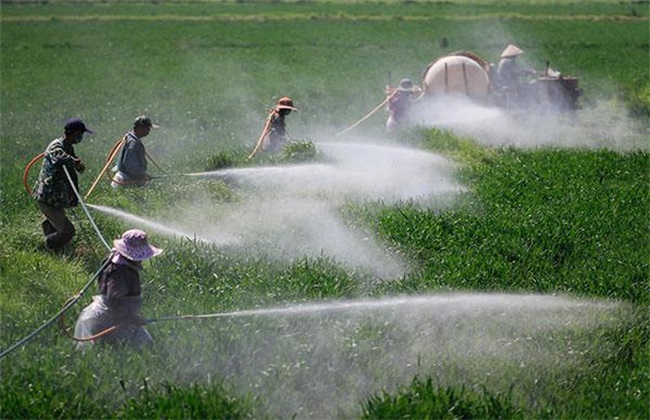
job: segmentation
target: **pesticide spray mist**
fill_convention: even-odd
[[[426,100],[414,107],[413,121],[421,125],[451,131],[460,136],[472,138],[484,145],[528,148],[549,147],[599,149],[601,148],[625,152],[640,149],[650,150],[650,144],[646,141],[647,136],[640,124],[629,117],[623,105],[613,100],[604,100],[598,101],[575,112],[537,112],[530,110],[504,110],[475,103],[462,96],[448,96],[430,100]]]
[[[399,297],[309,304],[216,314],[219,319],[209,322],[178,321],[151,325],[152,333],[168,327],[161,344],[176,351],[180,362],[176,375],[193,381],[198,378],[223,377],[242,395],[252,393],[265,412],[282,417],[327,418],[358,416],[361,404],[370,396],[408,384],[415,377],[432,376],[440,386],[463,386],[478,390],[485,385],[494,392],[507,392],[511,384],[517,384],[512,397],[534,401],[544,395],[544,384],[566,371],[585,365],[591,357],[610,355],[616,345],[602,340],[596,343],[590,340],[593,329],[615,324],[621,308],[612,303],[575,300],[555,296],[499,294],[450,294],[446,295]],[[194,335],[200,335],[204,340],[187,339]]]
[[[513,396],[533,401],[545,392],[542,385],[562,372],[587,363],[586,355],[593,357],[612,351],[606,342],[593,343],[590,332],[619,321],[621,306],[609,303],[573,300],[555,296],[527,295],[466,294],[458,295],[418,296],[342,302],[328,302],[216,314],[211,321],[186,320],[154,323],[149,326],[159,346],[178,358],[170,375],[172,380],[193,382],[224,378],[240,395],[252,394],[265,412],[282,417],[325,418],[357,416],[360,405],[371,395],[409,383],[414,376],[432,376],[440,386],[462,385],[478,389],[488,384],[492,390],[507,392],[512,383],[517,383]],[[245,247],[266,245],[267,255],[289,261],[296,256],[325,254],[348,266],[360,268],[384,280],[405,275],[408,266],[370,234],[348,226],[338,211],[345,203],[374,201],[388,203],[409,200],[428,207],[452,198],[465,189],[453,178],[453,165],[441,157],[421,151],[385,145],[334,143],[317,143],[327,163],[274,167],[232,169],[191,175],[199,177],[216,177],[237,185],[239,198],[236,203],[178,203],[177,217],[155,221],[101,206],[91,206],[96,210],[106,212],[159,233]]]
[[[322,153],[327,163],[307,164],[277,167],[240,168],[201,173],[189,174],[198,177],[215,177],[237,186],[238,200],[233,203],[214,203],[202,198],[190,203],[176,203],[178,207],[169,211],[177,217],[155,221],[98,205],[91,207],[163,234],[195,238],[205,241],[263,250],[268,257],[288,262],[300,256],[328,256],[349,267],[362,270],[377,278],[390,279],[402,276],[407,272],[407,265],[399,257],[388,252],[371,232],[348,226],[340,213],[340,208],[347,203],[378,202],[391,203],[403,200],[419,201],[430,204],[432,200],[454,196],[465,188],[453,179],[453,164],[440,156],[412,149],[385,145],[330,143],[318,143],[317,147]]]

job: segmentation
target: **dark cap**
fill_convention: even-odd
[[[83,121],[79,118],[70,118],[66,123],[64,127],[65,132],[82,132],[94,133],[93,131],[87,128]]]
[[[135,127],[144,126],[149,128],[152,129],[158,128],[158,126],[152,123],[151,119],[145,115],[141,115],[136,118],[133,125]]]

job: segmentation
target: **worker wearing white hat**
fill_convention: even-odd
[[[498,64],[496,73],[498,87],[511,93],[517,90],[520,84],[520,79],[526,75],[533,75],[536,73],[532,70],[526,69],[521,69],[516,62],[516,58],[524,53],[524,51],[513,44],[509,44],[500,55],[501,59]]]

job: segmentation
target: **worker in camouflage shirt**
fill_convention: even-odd
[[[77,172],[82,173],[85,169],[85,165],[75,154],[74,145],[81,142],[85,133],[92,133],[79,118],[72,118],[66,122],[64,129],[64,136],[53,140],[48,146],[44,153],[44,158],[37,184],[32,194],[45,218],[42,224],[43,232],[45,236],[45,248],[49,250],[56,250],[60,249],[70,242],[75,234],[74,226],[65,213],[65,208],[73,207],[78,204],[78,200],[64,171],[64,167],[67,169],[75,188],[78,188]]]

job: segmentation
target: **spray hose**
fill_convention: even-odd
[[[272,116],[275,110],[275,108],[270,111],[268,117],[267,115],[267,120],[260,136],[253,150],[247,158],[249,160],[258,152],[261,147],[263,143],[265,138],[269,132],[272,119]]]
[[[87,289],[100,274],[110,261],[110,257],[108,257],[101,266],[90,278],[80,291],[67,300],[61,309],[55,315],[42,325],[35,330],[0,353],[0,360],[14,350],[22,346],[30,341],[38,334],[60,318],[59,325],[62,325],[62,315],[66,312],[79,300]],[[74,193],[102,242],[107,249],[111,252],[111,248],[100,232],[96,224],[90,215],[87,208],[72,179],[66,166],[63,166],[63,169]],[[95,335],[94,338],[90,338],[84,337],[83,340],[89,340],[100,337],[113,331],[122,325],[116,325]],[[33,163],[42,157],[43,153],[33,159],[26,169],[26,174]]]
[[[23,184],[25,188],[29,195],[31,195],[32,191],[28,184],[28,176],[32,166],[38,161],[44,157],[45,153],[46,152],[42,152],[34,157],[26,166],[24,171],[23,178]]]
[[[145,149],[145,154],[146,156],[163,174],[168,175],[170,174],[162,168],[149,154]]]
[[[94,190],[98,183],[101,178],[107,170],[110,164],[113,160],[117,153],[121,150],[123,146],[126,141],[126,135],[116,142],[109,152],[106,159],[105,163],[102,169],[94,181],[84,198],[87,200],[90,195]]]
[[[354,128],[360,124],[371,116],[385,105],[390,99],[393,96],[398,92],[396,91],[391,93],[390,93],[383,101],[367,114],[355,123],[350,126],[337,134],[337,136],[339,136],[346,133]]]
[[[64,324],[64,315],[62,312],[58,320],[58,325],[65,335],[71,339],[75,341],[82,342],[92,341],[111,333],[124,325],[124,323],[117,324],[109,327],[97,333],[90,336],[84,337],[77,337],[70,333]],[[64,307],[68,305],[72,300],[80,298],[79,294],[70,298],[65,302]],[[106,259],[110,262],[110,257]]]
[[[63,307],[55,315],[42,325],[35,330],[0,353],[0,359],[3,358],[14,350],[24,345],[32,339],[39,333],[57,320],[75,304],[82,296],[87,289],[101,273],[110,261],[110,257],[102,265],[90,278],[86,284],[82,288],[79,292],[66,301]]]
[[[82,207],[82,208],[105,247],[106,247],[110,252],[111,248],[100,232],[99,229],[91,216],[83,199],[80,195],[68,171],[67,167],[63,166],[64,171],[73,191]]]

